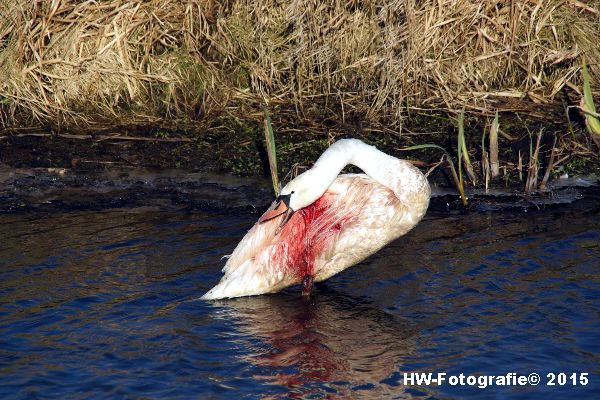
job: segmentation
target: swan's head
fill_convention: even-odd
[[[317,199],[323,195],[324,191],[318,175],[314,170],[308,170],[298,176],[287,184],[281,191],[281,196],[289,196],[289,207],[294,211],[304,208],[315,202]]]
[[[318,183],[318,177],[313,170],[308,170],[291,181],[282,189],[280,194],[270,207],[259,220],[259,223],[264,222],[279,216],[285,213],[285,217],[281,224],[281,227],[287,222],[294,212],[311,204],[317,200],[324,192],[322,187]]]

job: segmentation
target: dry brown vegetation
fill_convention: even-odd
[[[261,121],[260,105],[267,103],[277,117],[295,122],[278,130],[306,125],[323,130],[350,124],[399,133],[405,119],[420,110],[459,111],[492,115],[499,110],[519,110],[544,119],[543,105],[578,104],[580,97],[582,56],[586,57],[594,91],[600,81],[600,1],[486,1],[452,0],[418,1],[411,0],[335,1],[297,0],[286,2],[270,0],[238,0],[66,1],[3,0],[0,4],[0,120],[3,127],[44,127],[56,130],[84,130],[119,125],[136,125],[202,131],[223,115],[243,120]]]

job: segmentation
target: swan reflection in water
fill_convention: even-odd
[[[308,395],[325,395],[329,398],[338,398],[348,396],[379,396],[389,394],[402,394],[404,390],[399,379],[390,379],[391,383],[381,383],[399,370],[405,356],[409,355],[414,347],[413,331],[409,325],[364,302],[327,289],[308,301],[295,293],[249,297],[212,303],[222,309],[220,316],[234,322],[240,333],[252,339],[246,354],[240,357],[258,368],[262,372],[254,377],[267,383],[286,387],[290,391],[285,396],[300,397]]]

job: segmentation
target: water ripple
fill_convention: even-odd
[[[180,212],[140,209],[0,216],[0,234],[4,240],[0,248],[0,397],[5,398],[289,398],[544,398],[552,396],[600,397],[599,311],[600,230],[595,222],[600,215],[580,215],[577,210],[531,214],[476,214],[430,217],[408,235],[362,263],[317,287],[317,294],[310,302],[299,297],[297,287],[280,294],[209,303],[195,300],[220,278],[221,256],[229,254],[254,219],[215,213]],[[594,375],[587,387],[485,388],[446,386],[405,387],[402,373],[414,371],[478,374],[588,372]]]

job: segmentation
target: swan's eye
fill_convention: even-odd
[[[295,192],[296,191],[291,191],[290,194],[294,194]]]

